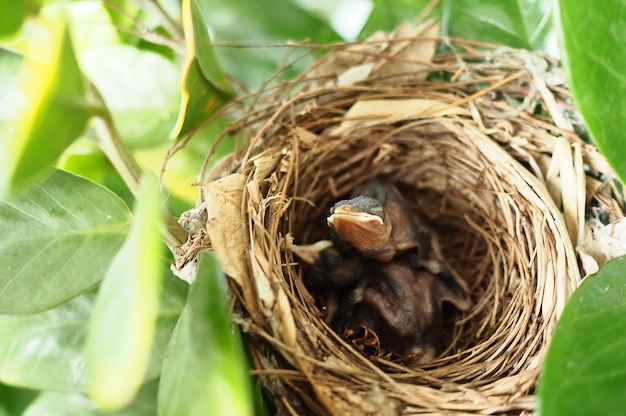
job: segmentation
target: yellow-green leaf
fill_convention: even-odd
[[[182,137],[198,128],[209,117],[225,104],[234,95],[231,87],[228,83],[217,58],[211,44],[208,28],[196,0],[183,0],[183,25],[185,34],[187,59],[185,61],[183,73],[182,97],[179,117],[174,132],[175,137]]]
[[[24,1],[17,0],[0,0],[0,10],[3,10],[0,14],[0,36],[9,35],[15,32],[19,29],[26,17],[28,12],[28,9]]]
[[[104,279],[94,310],[90,325],[87,343],[87,366],[91,384],[90,392],[92,397],[103,409],[112,411],[121,408],[132,400],[141,386],[147,367],[153,340],[159,306],[162,248],[160,231],[161,215],[161,207],[156,180],[152,175],[145,175],[141,182],[133,227],[130,235],[112,262]]]
[[[183,2],[183,8],[185,18],[184,23],[184,28],[187,41],[187,52],[193,52],[197,59],[199,65],[205,78],[215,86],[219,91],[228,96],[233,94],[232,88],[228,82],[225,74],[220,66],[217,56],[212,46],[212,42],[206,21],[198,4],[198,0],[187,0]]]
[[[23,76],[27,98],[29,105],[16,123],[15,132],[2,142],[0,154],[0,165],[4,171],[0,178],[0,191],[11,191],[30,184],[41,177],[63,152],[85,129],[91,113],[85,108],[87,85],[79,67],[68,31],[65,25],[59,24],[49,29],[52,40],[51,53],[46,62],[38,62],[34,60],[24,61]]]

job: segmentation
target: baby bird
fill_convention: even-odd
[[[337,316],[344,316],[344,322],[335,322],[340,326],[337,330],[344,333],[354,328],[367,327],[377,334],[381,347],[399,356],[409,357],[416,363],[424,363],[433,360],[441,349],[443,326],[443,304],[447,302],[463,311],[469,309],[470,301],[464,289],[450,276],[437,275],[422,267],[415,267],[410,255],[387,262],[372,263],[372,267],[368,268],[359,284],[346,298],[347,303],[340,306]]]
[[[365,258],[374,259],[385,262],[391,260],[397,252],[417,247],[421,253],[428,253],[430,237],[429,232],[423,227],[417,227],[417,221],[408,206],[405,200],[395,186],[375,180],[371,180],[354,190],[353,195],[357,195],[350,199],[338,201],[331,209],[327,222],[333,233],[340,239],[350,244]]]
[[[444,321],[443,305],[447,303],[464,312],[471,306],[464,282],[447,266],[435,235],[410,209],[406,200],[395,186],[375,180],[370,180],[354,190],[349,199],[341,200],[332,206],[327,221],[330,239],[307,245],[293,246],[293,252],[308,266],[304,276],[307,287],[314,292],[324,314],[325,320],[333,330],[360,346],[369,345],[416,363],[425,363],[435,358],[441,349]]]
[[[348,288],[355,285],[360,278],[363,260],[357,253],[350,249],[347,252],[339,250],[331,240],[322,240],[313,244],[303,245],[293,245],[293,251],[302,261],[310,266],[306,276],[306,284],[312,287],[319,287],[332,290]]]

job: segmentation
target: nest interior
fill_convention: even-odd
[[[556,63],[537,54],[436,37],[436,21],[416,26],[404,25],[390,36],[377,35],[363,43],[338,45],[295,80],[282,83],[257,95],[254,106],[224,135],[241,135],[248,145],[207,175],[201,191],[208,214],[206,233],[201,232],[193,248],[211,246],[220,259],[237,300],[236,315],[248,338],[257,371],[280,414],[423,414],[531,413],[535,405],[533,394],[546,346],[564,304],[583,276],[576,250],[584,237],[585,218],[594,208],[609,212],[612,220],[623,217],[623,201],[616,197],[611,171],[600,154],[574,132],[575,114],[568,91],[559,81]],[[439,235],[447,260],[467,282],[473,306],[466,312],[450,315],[445,328],[446,349],[433,362],[414,367],[390,359],[364,354],[333,332],[323,321],[323,312],[303,283],[304,268],[292,252],[293,244],[308,244],[326,237],[326,216],[332,203],[372,177],[396,184],[412,207]],[[446,52],[434,55],[435,48],[443,44]]]

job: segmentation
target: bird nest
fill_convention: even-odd
[[[289,82],[278,83],[256,94],[248,111],[223,134],[245,139],[243,148],[205,174],[200,185],[202,201],[193,218],[202,222],[176,263],[181,270],[203,249],[212,248],[229,278],[234,300],[234,316],[245,332],[257,374],[280,414],[531,414],[536,405],[533,393],[552,331],[569,296],[584,277],[580,249],[586,241],[585,225],[591,217],[609,222],[623,218],[624,203],[618,192],[613,173],[595,147],[580,138],[578,118],[556,61],[536,54],[463,40],[437,37],[437,23],[430,21],[417,27],[405,23],[389,36],[378,34],[363,42],[334,45],[306,71]],[[324,319],[324,308],[303,282],[307,268],[294,253],[294,247],[327,238],[326,218],[333,203],[372,178],[396,185],[415,213],[439,236],[446,261],[464,279],[472,305],[465,312],[449,311],[444,315],[444,347],[433,361],[410,365],[396,357],[366,350],[332,330]],[[589,268],[602,261],[582,253]],[[183,222],[193,222],[188,213]]]

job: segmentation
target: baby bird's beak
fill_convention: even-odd
[[[389,238],[391,231],[391,223],[376,215],[365,212],[359,207],[346,201],[347,203],[343,205],[336,205],[327,219],[327,223],[335,232],[340,239],[350,244],[366,258],[373,258],[384,261],[390,260],[395,252],[390,245]]]

